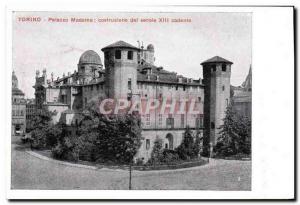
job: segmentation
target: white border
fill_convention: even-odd
[[[182,7],[168,6],[164,7],[158,6],[146,7],[142,6],[128,7],[103,6],[99,4],[88,4],[66,3],[65,1],[48,3],[42,2],[10,4],[7,8],[6,53],[5,86],[6,90],[5,117],[6,155],[6,182],[7,198],[12,199],[133,199],[288,199],[293,198],[294,194],[293,186],[294,180],[293,176],[294,172],[294,136],[293,109],[294,105],[293,98],[294,89],[293,78],[294,61],[293,50],[293,30],[292,19],[293,12],[291,7],[272,8],[262,7]],[[253,12],[253,97],[253,149],[252,172],[252,191],[149,191],[85,190],[10,190],[10,123],[10,98],[12,46],[11,31],[12,11],[38,11],[105,11],[174,12]]]

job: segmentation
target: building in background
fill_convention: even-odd
[[[64,74],[62,78],[58,78],[54,79],[54,73],[48,80],[46,71],[44,68],[42,75],[37,70],[35,88],[36,107],[39,108],[45,106],[51,111],[57,114],[52,118],[54,122],[62,121],[71,126],[76,126],[82,117],[81,114],[91,101],[100,102],[106,98],[119,99],[125,99],[131,102],[139,99],[142,103],[155,99],[161,101],[166,98],[170,103],[174,100],[179,101],[182,99],[195,99],[194,109],[200,112],[196,114],[180,113],[182,114],[166,113],[161,113],[154,110],[148,114],[141,115],[142,125],[142,133],[143,139],[141,147],[136,157],[147,160],[151,155],[153,145],[156,138],[162,138],[164,148],[172,150],[179,146],[182,140],[184,132],[187,126],[208,140],[206,144],[215,144],[218,137],[219,129],[227,107],[230,96],[230,80],[231,66],[232,62],[217,56],[202,63],[204,76],[202,80],[199,75],[196,79],[183,77],[174,72],[168,71],[161,67],[155,65],[154,47],[151,43],[145,48],[141,46],[136,47],[123,41],[118,41],[101,49],[104,53],[104,69],[100,57],[95,51],[89,50],[84,52],[81,56],[77,65],[77,69],[72,73]],[[204,128],[209,131],[203,133]]]
[[[24,94],[18,87],[18,80],[13,70],[12,75],[12,125],[11,129],[12,135],[20,135],[25,134],[26,126],[26,102],[24,98]]]
[[[32,130],[30,129],[34,128],[32,126],[32,120],[36,112],[36,110],[35,99],[27,99],[26,102],[26,129]]]
[[[245,80],[242,85],[237,87],[233,87],[233,98],[232,98],[235,111],[240,115],[252,119],[252,67],[250,66],[249,72]]]

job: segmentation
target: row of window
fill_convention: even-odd
[[[188,89],[197,91],[197,90],[199,91],[201,89],[200,86],[193,86],[189,87],[176,85],[165,85],[167,86],[159,85],[161,86],[156,86],[160,89],[164,89],[162,88],[167,87],[169,91],[170,90],[175,88],[175,90],[181,90],[186,91]],[[137,85],[138,89],[148,89],[152,87],[152,89],[155,89],[155,85],[150,85],[138,83]]]
[[[173,128],[174,126],[174,119],[172,115],[173,114],[169,114],[168,118],[166,118],[166,123],[167,127],[169,127]],[[203,127],[203,117],[197,117],[196,119],[195,126],[201,128]],[[148,127],[151,123],[151,118],[150,114],[146,114],[145,122]],[[180,121],[181,127],[184,127],[185,121],[185,115],[183,114],[181,114]],[[158,125],[162,125],[163,118],[161,113],[160,115],[159,113],[158,118]]]
[[[104,87],[102,83],[101,85],[99,84],[96,85],[96,90],[100,90],[99,89],[103,90],[103,86]],[[94,89],[94,85],[90,86],[85,87],[86,90],[90,90],[93,91]]]
[[[12,110],[12,116],[24,116],[24,111],[22,110]]]
[[[226,72],[227,68],[226,69],[226,64],[222,64],[222,71],[225,72]],[[216,69],[216,65],[212,65],[212,71],[214,71],[215,73]]]
[[[122,52],[121,50],[115,50],[114,55],[116,60],[117,59],[121,59],[122,57]],[[133,60],[133,51],[127,51],[127,58],[129,60]],[[109,53],[110,55],[109,51],[106,51],[105,54],[105,59],[108,59],[109,57]],[[126,52],[126,51],[122,51],[124,52]]]

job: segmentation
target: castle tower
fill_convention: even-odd
[[[138,65],[137,54],[139,50],[138,48],[131,45],[123,41],[118,41],[101,49],[104,53],[105,58],[104,62],[105,66],[105,79],[107,95],[108,98],[119,99],[126,99],[130,100],[136,97],[137,91],[137,69]]]
[[[79,60],[78,67],[78,72],[79,82],[83,84],[85,84],[89,82],[93,79],[97,77],[99,70],[101,70],[102,66],[103,66],[101,60],[100,56],[94,51],[92,50],[86,50],[81,56]]]
[[[204,95],[204,129],[205,127],[204,136],[204,142],[203,140],[204,148],[204,152],[209,150],[209,145],[215,145],[219,136],[220,129],[219,129],[222,124],[226,114],[225,113],[228,106],[230,102],[230,84],[231,66],[233,63],[229,61],[218,56],[216,56],[201,63],[203,67],[203,77],[205,86]]]

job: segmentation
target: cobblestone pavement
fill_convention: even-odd
[[[37,158],[26,153],[23,146],[18,145],[18,139],[13,136],[12,145],[11,188],[14,189],[93,189],[128,189],[129,172],[125,170],[117,170],[103,169],[95,170],[68,166]],[[203,166],[177,170],[151,171],[133,171],[132,176],[132,189],[148,190],[155,189],[159,190],[164,189],[214,190],[251,190],[251,161],[211,160],[209,164]]]

